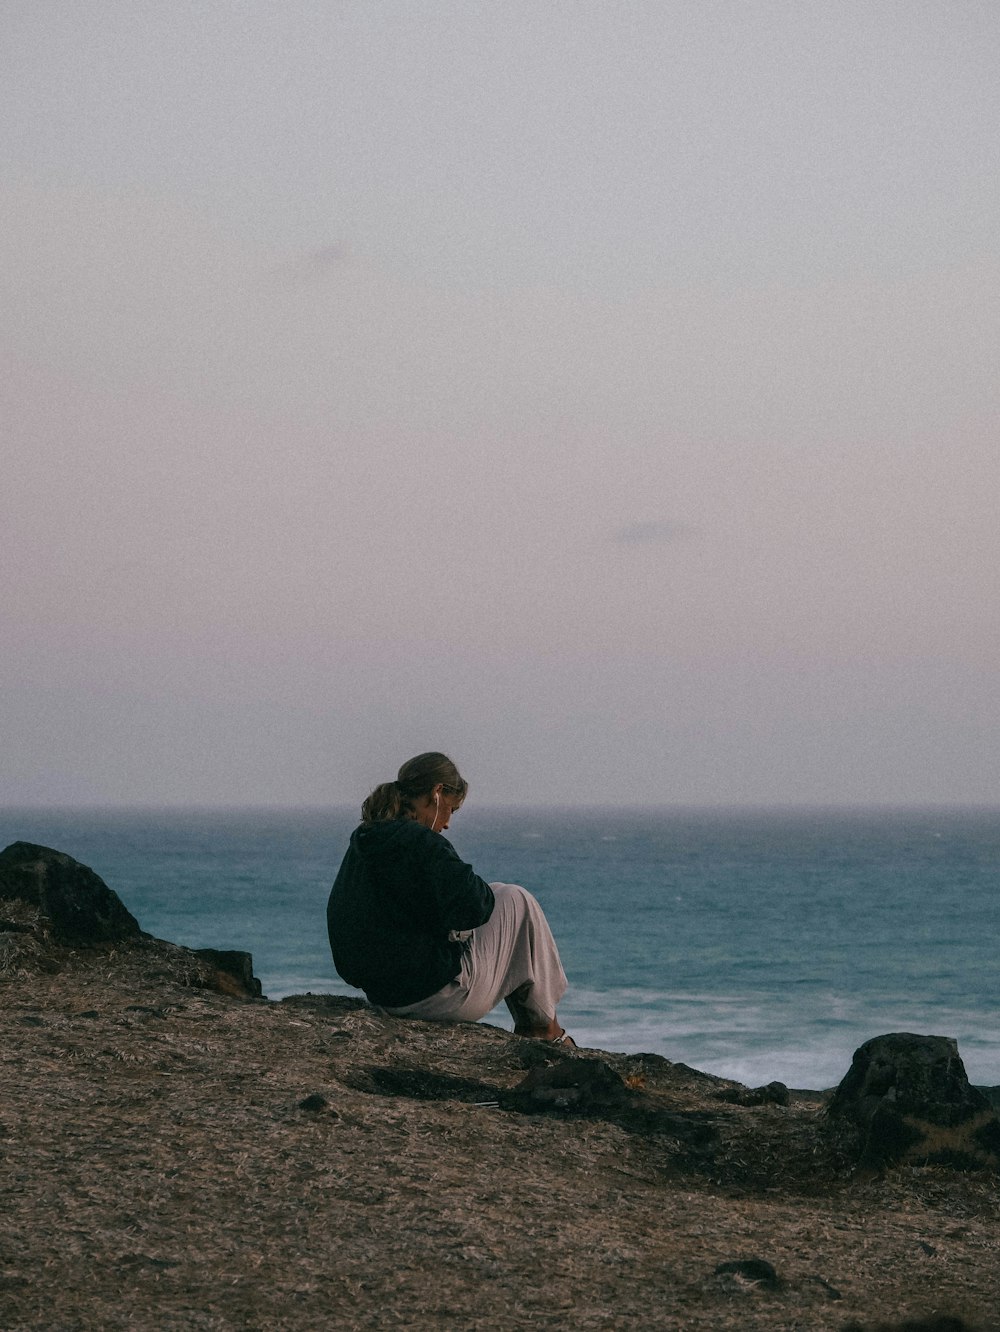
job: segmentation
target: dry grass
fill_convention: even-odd
[[[727,1085],[656,1058],[606,1057],[632,1085],[621,1103],[591,1116],[513,1110],[510,1091],[545,1054],[539,1047],[487,1026],[451,1027],[393,1020],[352,1001],[305,997],[283,1003],[242,1002],[205,988],[212,978],[181,950],[147,942],[114,951],[73,953],[54,949],[28,929],[0,934],[11,945],[0,975],[0,1327],[7,1330],[415,1328],[476,1329],[826,1329],[946,1311],[995,1330],[1000,1278],[996,1177],[911,1168],[865,1179],[851,1173],[851,1141],[831,1133],[818,1097],[750,1108],[716,1099]],[[713,1272],[723,1261],[764,1258],[778,1271],[777,1290]]]

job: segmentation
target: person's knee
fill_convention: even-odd
[[[520,885],[505,883],[492,883],[490,886],[497,900],[510,900],[520,904],[527,903],[537,904],[536,900],[530,892]]]
[[[528,902],[533,900],[530,893],[519,885],[506,883],[494,883],[489,886],[493,891],[496,904],[501,910],[512,911],[518,916],[524,915]]]

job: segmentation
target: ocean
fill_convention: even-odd
[[[955,1037],[973,1083],[1000,1085],[1000,989],[996,972],[1000,921],[1000,810],[692,811],[645,809],[480,809],[471,804],[457,815],[447,836],[485,879],[522,883],[538,897],[550,920],[570,983],[559,1017],[581,1045],[628,1052],[647,1051],[755,1086],[775,1079],[800,1088],[825,1088],[840,1082],[859,1043],[878,1034],[899,1030]],[[324,922],[327,895],[357,815],[354,810],[39,810],[0,810],[0,846],[22,839],[63,850],[97,871],[151,934],[186,946],[247,949],[269,998],[305,991],[355,994],[333,972]],[[503,1007],[486,1020],[511,1027]]]

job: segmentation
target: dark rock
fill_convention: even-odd
[[[305,1111],[314,1112],[318,1112],[326,1108],[329,1103],[325,1097],[320,1094],[316,1093],[307,1096],[298,1103],[298,1108]]]
[[[781,1284],[776,1271],[772,1265],[765,1260],[756,1258],[723,1262],[715,1267],[714,1276],[732,1276],[743,1282],[768,1289],[777,1289]]]
[[[851,1068],[835,1092],[827,1111],[832,1117],[848,1119],[857,1126],[861,1136],[860,1161],[865,1165],[878,1167],[901,1162],[925,1165],[945,1165],[960,1169],[996,1169],[1000,1163],[1000,1124],[996,1111],[984,1095],[970,1085],[955,1040],[946,1037],[898,1033],[873,1038],[856,1050]]]
[[[113,942],[136,938],[141,933],[139,925],[118,897],[95,872],[64,853],[25,842],[15,842],[0,852],[0,900],[19,900],[37,906],[49,920],[52,936],[57,942],[72,945],[85,945]]]
[[[790,1093],[786,1085],[780,1082],[773,1082],[757,1088],[735,1087],[722,1089],[714,1094],[714,1099],[727,1103],[750,1107],[771,1104],[782,1106],[788,1106],[790,1102]]]
[[[238,950],[219,950],[207,948],[195,950],[195,955],[205,960],[218,972],[236,982],[236,987],[232,989],[224,984],[216,985],[217,989],[240,996],[262,997],[262,986],[260,980],[254,976],[252,953]]]
[[[628,1091],[623,1080],[616,1070],[603,1060],[569,1057],[556,1063],[533,1068],[508,1097],[516,1108],[526,1112],[553,1109],[583,1114],[599,1114],[625,1105],[628,1099]]]
[[[790,1095],[788,1087],[780,1081],[772,1081],[766,1085],[753,1089],[753,1095],[759,1098],[759,1104],[773,1104],[781,1106],[788,1106],[790,1102]]]

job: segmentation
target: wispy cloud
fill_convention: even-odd
[[[612,539],[617,545],[633,545],[672,544],[690,537],[695,530],[689,525],[672,519],[655,519],[631,523],[617,529],[612,535]]]

